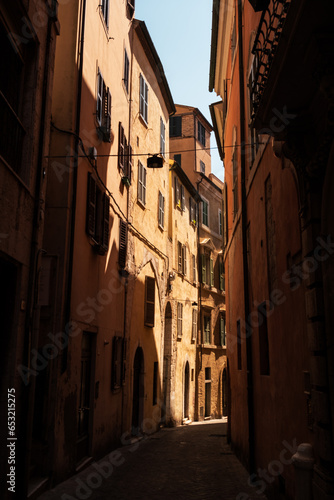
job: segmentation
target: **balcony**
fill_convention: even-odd
[[[21,170],[22,148],[25,131],[21,122],[17,115],[0,90],[0,114],[1,118],[0,131],[0,154],[2,157],[15,172],[19,175],[21,174]]]
[[[307,0],[271,0],[268,6],[262,13],[252,49],[254,60],[250,79],[248,83],[251,101],[251,115],[253,123],[258,132],[268,133],[281,141],[286,139],[287,132],[299,122],[312,126],[312,116],[313,110],[316,106],[315,100],[320,87],[323,76],[333,73],[333,60],[334,6],[332,2],[311,2]]]

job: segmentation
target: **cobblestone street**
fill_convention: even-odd
[[[227,424],[216,420],[203,423],[195,423],[177,428],[165,429],[145,439],[119,449],[97,463],[91,465],[74,477],[39,497],[39,500],[108,499],[127,500],[156,500],[166,499],[207,500],[212,499],[235,500],[263,499],[267,497],[256,494],[256,489],[247,484],[248,474],[232,452],[226,442],[226,432]]]

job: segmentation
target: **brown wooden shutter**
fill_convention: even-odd
[[[110,197],[104,193],[103,196],[103,205],[102,224],[102,228],[101,243],[102,249],[106,251],[108,250],[109,242],[109,213],[110,201]]]
[[[86,226],[86,230],[88,235],[94,238],[96,231],[96,182],[93,178],[91,173],[88,173],[87,197],[87,203]]]
[[[127,225],[125,221],[121,220],[120,221],[120,231],[119,252],[119,265],[121,268],[125,268],[126,263],[127,243]]]
[[[145,326],[154,327],[155,300],[155,279],[147,276],[145,282],[145,317],[144,322]]]

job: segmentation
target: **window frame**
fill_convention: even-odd
[[[204,148],[206,147],[206,130],[203,124],[198,120],[197,121],[197,139]]]
[[[166,148],[165,150],[166,134],[166,126],[164,122],[162,117],[160,117],[160,153],[165,159]]]
[[[109,0],[101,0],[100,8],[102,17],[107,28],[108,30],[109,26]]]
[[[177,305],[177,336],[180,340],[182,338],[183,332],[183,304],[180,302],[178,302]]]
[[[146,205],[146,194],[147,186],[146,182],[147,176],[147,172],[146,167],[142,164],[140,160],[138,160],[138,174],[137,195],[137,200],[144,208]]]
[[[162,229],[164,229],[164,225],[165,209],[165,198],[161,192],[162,191],[159,191],[158,196],[158,226]]]
[[[211,343],[211,315],[207,313],[204,313],[203,318],[203,344],[208,345],[212,344]],[[206,327],[209,326],[209,328]]]
[[[192,309],[192,341],[195,342],[196,342],[197,336],[197,326],[198,314],[198,310],[196,309]]]
[[[139,98],[139,112],[141,117],[146,125],[148,124],[148,85],[145,79],[141,73],[140,75],[140,79]]]
[[[209,228],[209,201],[202,196],[202,200],[201,205],[202,203],[202,209],[201,213],[202,217],[202,225],[204,225]],[[204,217],[205,214],[204,209],[204,204],[206,204],[207,208],[207,211],[205,219]],[[207,223],[205,221],[206,219]]]
[[[129,83],[130,65],[130,61],[127,52],[126,48],[124,48],[124,60],[123,77],[123,81],[126,92],[129,93]]]
[[[205,176],[205,164],[201,159],[200,161],[200,172],[204,174]]]
[[[148,327],[153,328],[155,324],[155,278],[149,276],[145,276],[145,291],[144,314],[144,325]],[[153,297],[150,295],[153,291]],[[153,290],[152,289],[153,286]]]

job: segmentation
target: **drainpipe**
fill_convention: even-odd
[[[134,30],[132,24],[131,29],[131,63],[129,85],[130,85],[129,100],[129,106],[128,129],[128,144],[130,147],[131,141],[131,124],[132,102],[132,87],[133,65],[133,48]],[[129,283],[129,273],[124,273],[125,277],[124,296],[124,304],[123,335],[123,346],[125,346],[126,338],[126,330],[127,308],[128,285]],[[124,419],[125,391],[126,384],[124,384],[122,391],[121,419],[121,433],[123,436],[124,430]],[[128,222],[129,214],[129,207],[130,197],[129,193],[130,189],[130,185],[126,188],[127,190],[127,198],[126,219]],[[127,348],[129,351],[129,343]],[[130,386],[130,379],[129,381],[129,388]],[[125,354],[128,356],[128,353]]]
[[[77,189],[78,167],[79,145],[81,106],[83,72],[84,37],[85,28],[86,6],[86,0],[81,0],[81,14],[82,12],[80,31],[80,41],[78,59],[79,63],[78,72],[77,97],[76,101],[75,142],[73,165],[73,185],[72,190],[71,213],[70,241],[69,252],[68,273],[65,306],[65,325],[69,324],[71,317],[71,301],[72,285],[73,271],[74,249],[75,229],[76,209]],[[68,343],[67,344],[63,351],[61,371],[63,373],[66,371],[67,365]]]
[[[198,408],[198,377],[197,370],[199,374],[199,372],[202,368],[202,344],[201,347],[201,360],[199,366],[197,364],[197,352],[196,355],[196,364],[195,371],[196,375],[195,398],[195,405],[196,403],[195,411],[197,418],[199,421]],[[198,278],[200,275],[201,267],[200,248],[200,244],[199,211],[200,213],[199,207],[201,202],[199,201],[197,205],[198,209],[197,218],[198,223],[197,226],[198,250]],[[197,332],[201,329],[202,323],[202,294],[201,283],[199,280],[199,302],[198,300],[199,308],[199,326],[197,326]],[[199,195],[199,187],[204,178],[205,177],[201,177],[200,181],[196,182],[197,187],[197,191]],[[195,159],[196,157],[196,149],[195,151]],[[198,341],[198,334],[197,336],[197,343]],[[196,144],[196,138],[195,140],[195,146]]]
[[[246,334],[246,348],[247,370],[247,394],[248,416],[249,452],[249,471],[252,475],[255,471],[255,450],[254,427],[254,403],[253,396],[252,341],[250,327],[248,323],[249,313],[249,284],[248,279],[249,275],[247,253],[247,217],[246,194],[246,161],[245,154],[241,153],[241,213],[242,235],[243,278],[244,298],[244,317],[247,329]],[[243,0],[238,0],[238,29],[239,75],[240,97],[240,136],[241,144],[245,144],[245,92],[244,75],[243,52],[243,27],[242,22],[243,4]]]

